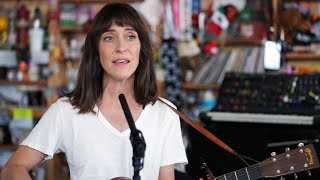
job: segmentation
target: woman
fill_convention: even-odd
[[[110,179],[122,176],[132,178],[133,174],[132,159],[132,146],[129,139],[130,131],[127,121],[118,98],[119,94],[124,94],[130,108],[136,126],[143,134],[146,144],[144,164],[140,174],[142,180],[149,180],[153,179],[166,180],[174,180],[174,163],[188,163],[182,141],[179,117],[164,104],[159,101],[153,64],[152,51],[146,26],[135,10],[129,4],[115,3],[104,6],[95,17],[86,38],[83,55],[78,74],[77,83],[74,90],[53,104],[44,115],[29,135],[22,143],[3,169],[1,176],[2,180],[11,179],[27,179],[28,173],[33,167],[44,159],[51,159],[55,153],[61,151],[65,153],[69,164],[71,179]]]

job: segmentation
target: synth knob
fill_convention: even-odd
[[[276,152],[272,152],[271,155],[272,157],[276,156]]]
[[[298,146],[300,148],[304,146],[304,143],[299,143]]]
[[[291,151],[290,150],[290,148],[288,146],[286,149],[285,147],[285,152]]]

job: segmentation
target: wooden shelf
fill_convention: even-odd
[[[33,117],[37,119],[40,119],[43,115],[44,113],[47,109],[48,108],[42,107],[36,107],[38,108],[33,108]]]
[[[216,84],[201,84],[187,83],[183,83],[182,88],[188,90],[211,90],[209,89],[214,90],[219,90],[220,85]]]
[[[60,26],[60,31],[63,33],[69,32],[72,33],[73,32],[78,33],[83,32],[83,30],[81,26]]]
[[[0,145],[0,150],[12,150],[12,151],[16,150],[18,146],[16,145]]]
[[[317,61],[315,60],[320,60],[320,55],[316,54],[301,52],[289,52],[291,53],[287,53],[286,56],[286,60],[313,60]]]
[[[27,2],[42,3],[46,3],[47,5],[48,1],[46,0],[24,0],[21,2]],[[0,2],[9,3],[16,3],[16,1],[8,0],[0,0]]]
[[[221,39],[223,40],[218,40],[219,45],[222,46],[261,46],[263,42],[263,40],[259,39],[253,39],[255,40],[249,39]]]
[[[34,81],[22,81],[12,80],[8,80],[0,79],[0,85],[30,85],[45,86],[47,85],[47,81],[46,80]]]
[[[296,2],[300,2],[298,1],[305,2],[316,2],[314,3],[319,2],[320,2],[320,0],[296,0]],[[292,0],[282,0],[285,2],[292,2]]]
[[[31,108],[33,111],[33,118],[38,119],[40,119],[43,115],[47,109],[46,107],[34,107],[30,106],[32,107],[20,107],[23,108]],[[8,107],[5,109],[8,109],[12,114],[12,109],[17,108],[21,108],[19,107]]]
[[[108,0],[104,1],[100,0],[59,0],[59,3],[69,2],[76,3],[104,3],[102,4],[117,2],[127,3],[140,2],[145,1],[143,0]]]

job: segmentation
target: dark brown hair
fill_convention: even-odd
[[[96,104],[102,96],[103,90],[103,76],[104,70],[100,63],[98,48],[98,43],[100,36],[110,28],[113,22],[119,26],[130,26],[137,32],[141,45],[139,60],[139,64],[135,72],[134,87],[135,98],[138,103],[143,105],[143,107],[150,103],[154,103],[158,97],[157,83],[154,69],[153,60],[152,49],[149,38],[148,29],[144,22],[135,9],[128,4],[122,3],[112,3],[104,6],[97,14],[91,23],[90,28],[87,34],[83,50],[83,54],[78,72],[78,78],[74,90],[65,94],[69,99],[70,103],[76,108],[78,108],[80,113],[94,112],[93,109]]]

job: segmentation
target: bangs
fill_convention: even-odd
[[[137,16],[137,14],[129,10],[124,10],[123,7],[118,7],[120,8],[113,8],[108,11],[108,12],[109,13],[102,17],[108,17],[100,20],[99,22],[101,23],[101,29],[98,30],[99,34],[100,35],[106,31],[109,30],[113,23],[114,23],[117,25],[122,27],[127,26],[131,27],[135,30],[137,31],[139,28],[139,24],[141,27],[141,24],[137,22],[137,18],[140,19]]]

